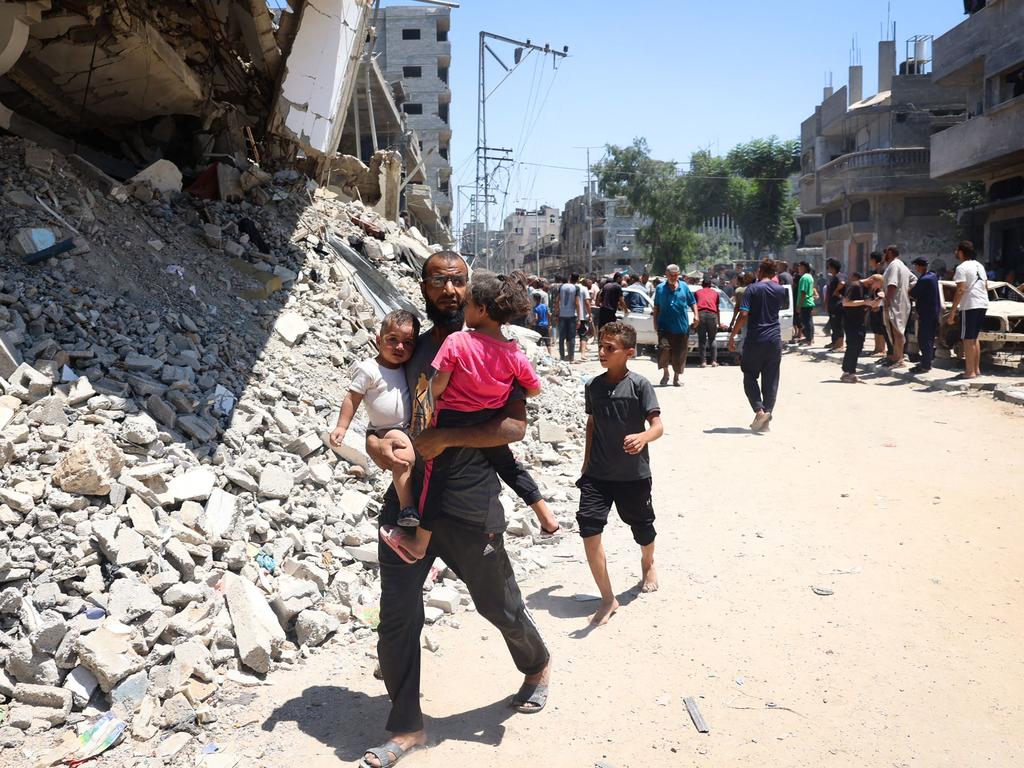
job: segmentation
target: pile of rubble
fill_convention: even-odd
[[[110,709],[144,750],[170,757],[216,721],[218,696],[226,682],[296,661],[336,633],[350,641],[368,640],[377,619],[376,514],[389,478],[366,459],[357,425],[337,452],[323,442],[349,381],[351,363],[372,355],[376,319],[389,305],[418,302],[417,267],[433,249],[417,234],[290,172],[257,174],[237,202],[198,200],[141,179],[126,187],[109,182],[80,164],[15,140],[1,140],[0,165],[8,205],[0,212],[0,242],[9,243],[0,280],[0,748],[17,747],[29,733],[67,724],[84,725]],[[530,404],[531,434],[516,450],[536,472],[556,511],[571,517],[567,479],[579,466],[583,432],[581,386],[567,366],[552,360],[521,332],[522,340],[550,387]],[[533,547],[537,526],[530,511],[506,493],[511,555],[520,576],[544,564],[543,547]],[[442,571],[425,597],[432,622],[472,604],[450,573]],[[72,240],[71,249],[29,267],[21,258],[38,245]]]

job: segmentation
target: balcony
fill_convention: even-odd
[[[930,153],[926,147],[878,149],[846,154],[824,165],[816,171],[812,179],[809,175],[801,180],[801,203],[805,212],[820,212],[822,208],[846,197],[931,190],[937,185],[929,179]]]
[[[932,139],[931,174],[933,178],[945,181],[974,180],[996,175],[1011,175],[1015,167],[1024,169],[1024,96],[1019,96],[992,108],[986,113],[934,135]]]

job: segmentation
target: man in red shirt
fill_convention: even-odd
[[[715,343],[715,338],[721,327],[719,308],[719,292],[711,286],[711,280],[705,276],[702,282],[702,288],[696,291],[695,296],[697,303],[698,325],[697,323],[700,359],[700,368],[706,368],[707,348],[710,347],[710,359],[712,367],[717,367],[717,347]]]

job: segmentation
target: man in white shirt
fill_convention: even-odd
[[[900,369],[904,364],[905,333],[911,310],[910,288],[916,284],[916,278],[901,259],[898,248],[894,245],[889,245],[884,252],[886,266],[883,278],[885,290],[885,300],[884,304],[885,320],[892,339],[893,349],[891,357],[882,364],[888,367]]]
[[[983,265],[976,260],[974,244],[969,241],[962,241],[957,245],[956,256],[960,262],[955,271],[954,280],[957,286],[947,323],[951,325],[956,322],[958,309],[960,312],[961,332],[965,361],[964,379],[976,378],[980,373],[980,344],[978,337],[989,305],[987,276]]]

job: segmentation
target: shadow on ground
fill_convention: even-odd
[[[735,435],[748,435],[752,434],[751,430],[746,427],[717,427],[715,428],[703,430],[703,434],[714,435],[712,434]]]
[[[372,696],[340,686],[313,686],[303,691],[301,695],[279,705],[262,725],[263,731],[272,732],[278,723],[293,722],[305,733],[333,750],[340,760],[353,763],[362,759],[367,749],[385,743],[389,737],[383,728],[391,704],[385,695]],[[508,704],[508,695],[491,704],[442,718],[427,718],[426,726],[432,747],[450,740],[485,744],[496,747],[502,743],[506,729],[503,722],[516,713]]]

